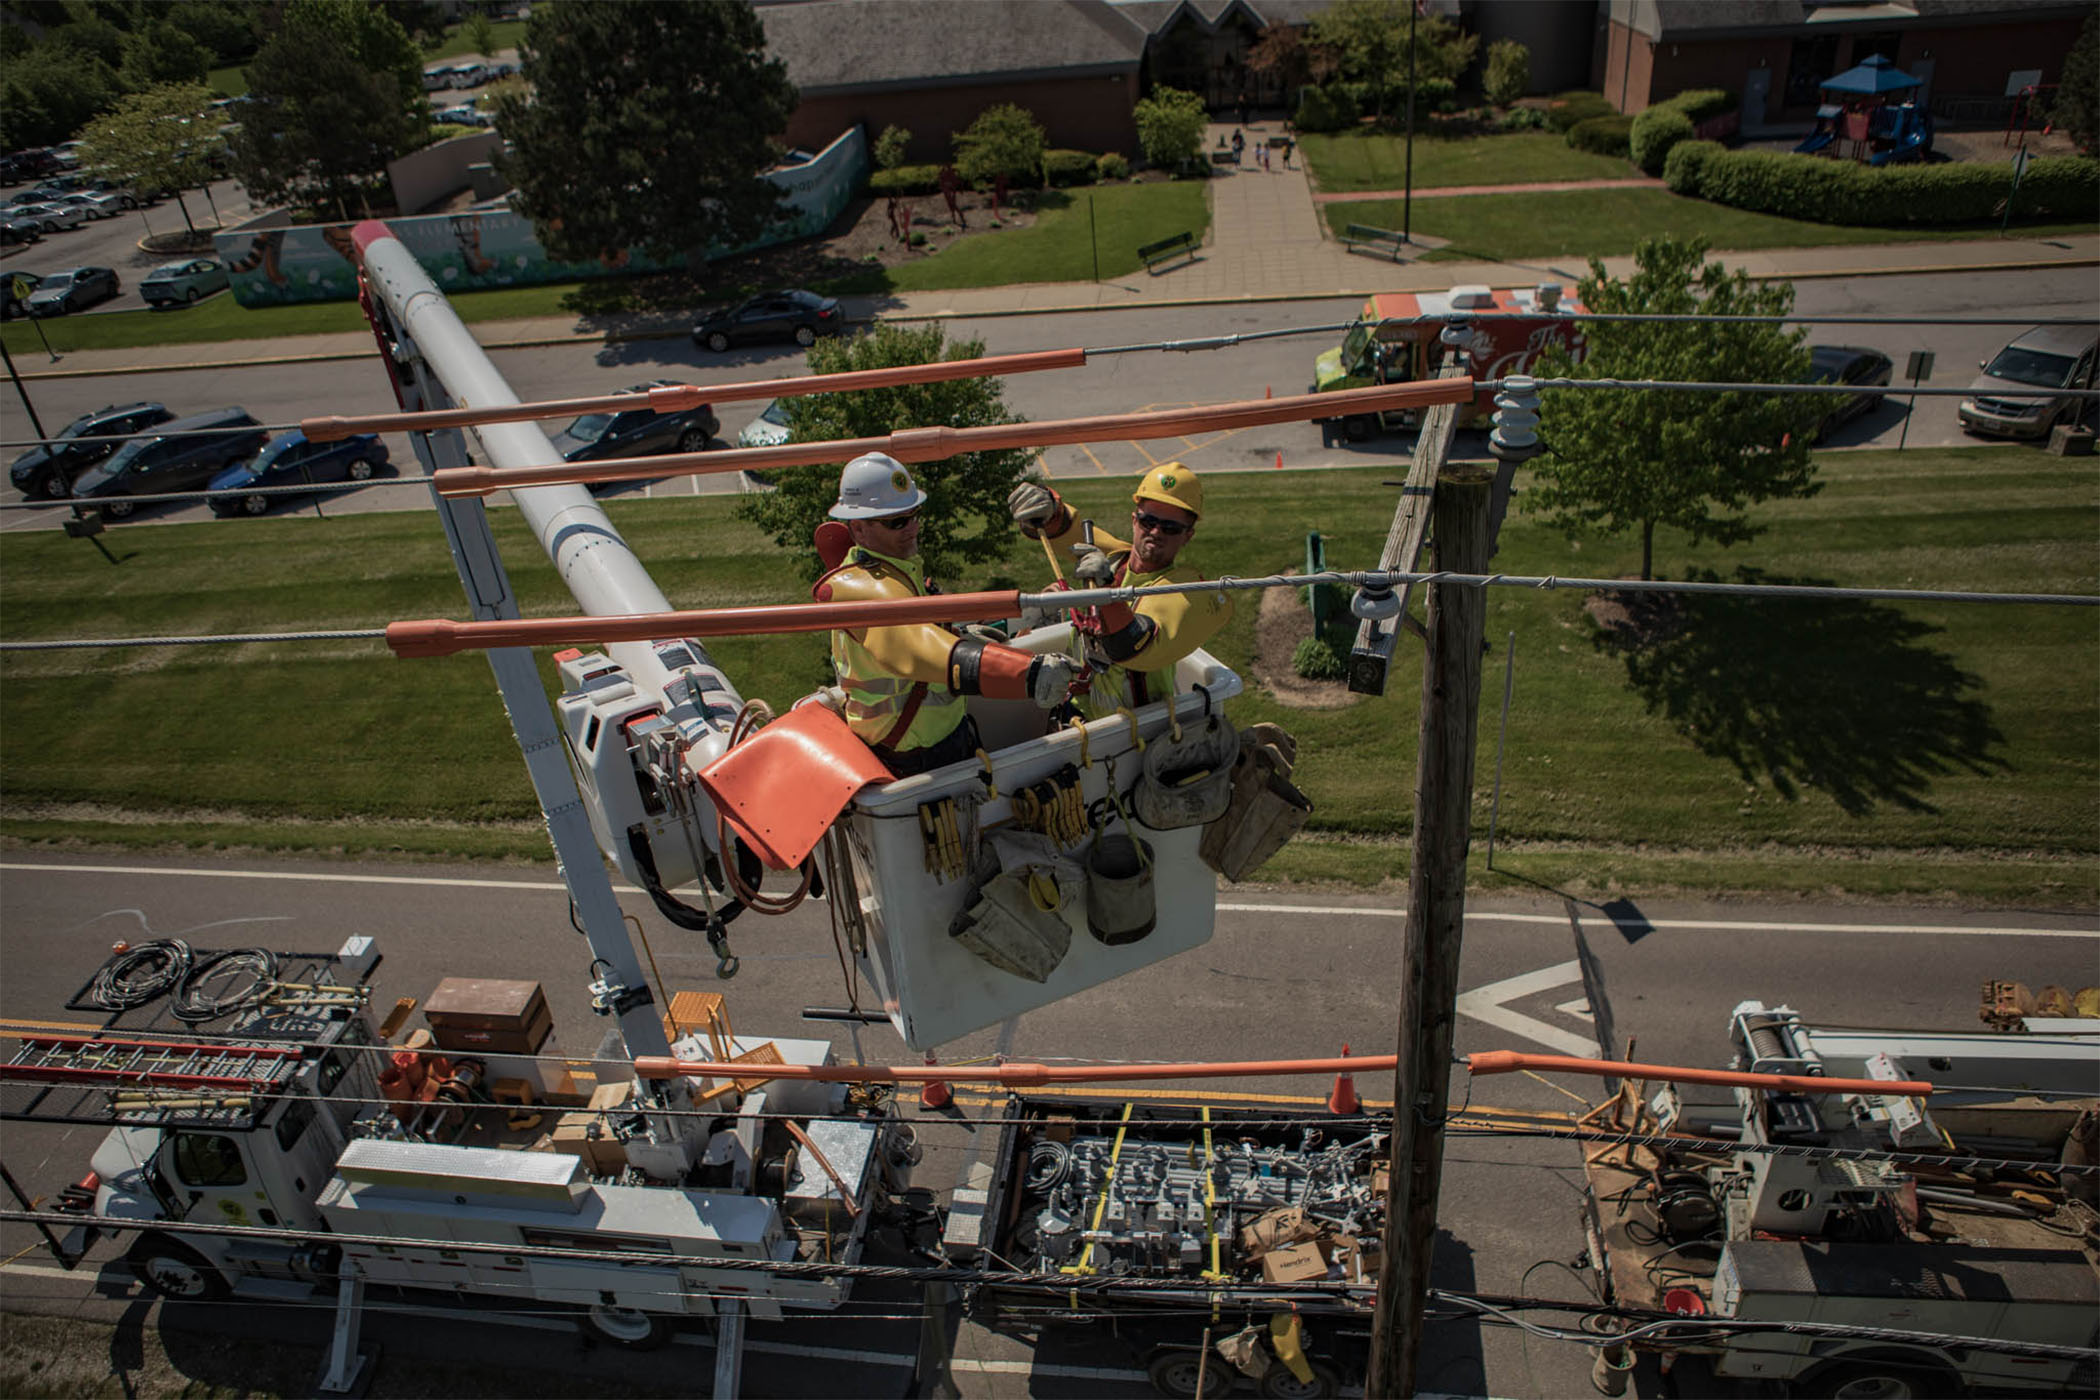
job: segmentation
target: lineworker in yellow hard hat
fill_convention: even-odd
[[[972,756],[980,744],[962,699],[970,695],[1031,700],[1042,709],[1052,709],[1066,700],[1076,667],[1071,658],[1060,655],[1039,656],[933,623],[834,629],[830,635],[832,660],[845,696],[845,719],[895,776],[908,776]],[[850,462],[842,471],[838,500],[827,514],[844,525],[849,542],[842,560],[816,582],[811,593],[819,603],[915,598],[925,592],[908,563],[917,555],[926,495],[900,463],[883,453],[869,453]]]
[[[1133,493],[1128,542],[1082,521],[1048,484],[1024,481],[1009,494],[1009,513],[1030,538],[1047,538],[1054,554],[1076,557],[1070,582],[1073,588],[1131,587],[1200,581],[1204,575],[1178,558],[1194,537],[1203,506],[1202,486],[1195,473],[1181,462],[1167,462],[1146,473]],[[1131,604],[1111,603],[1074,622],[1085,634],[1084,655],[1098,670],[1085,706],[1097,716],[1162,698],[1172,690],[1172,667],[1213,638],[1232,619],[1232,602],[1222,593],[1153,595]]]

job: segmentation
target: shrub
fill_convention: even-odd
[[[2001,216],[2012,185],[2010,166],[1961,163],[1876,167],[1784,153],[1745,151],[1714,151],[1697,158],[1693,176],[1701,198],[1735,207],[1797,219],[1856,226],[1929,225],[1984,222]],[[2020,218],[2052,217],[2090,219],[2100,200],[2100,161],[2085,157],[2055,157],[2031,161],[2011,211]]]
[[[1043,164],[1047,182],[1053,186],[1064,186],[1088,183],[1095,177],[1096,157],[1090,152],[1066,149],[1052,149],[1045,152]]]
[[[1696,197],[1702,194],[1701,173],[1705,163],[1710,157],[1726,149],[1715,141],[1690,140],[1680,142],[1669,149],[1663,168],[1663,177],[1669,189],[1676,194]]]
[[[1163,86],[1133,107],[1133,116],[1144,157],[1156,168],[1172,170],[1201,157],[1207,116],[1202,100],[1194,93]]]
[[[1681,112],[1695,125],[1734,110],[1739,106],[1737,95],[1722,89],[1695,89],[1681,92],[1657,105],[1676,109]]]
[[[1296,123],[1301,132],[1333,132],[1356,126],[1362,114],[1353,94],[1344,84],[1332,83],[1316,86],[1309,85],[1301,90]]]
[[[1419,80],[1417,88],[1417,112],[1455,110],[1457,86],[1452,79],[1426,77]],[[1388,112],[1405,116],[1405,86],[1400,89],[1400,101],[1388,104]]]
[[[1651,107],[1634,117],[1630,128],[1629,153],[1634,162],[1650,175],[1661,175],[1671,147],[1695,137],[1694,120],[1673,105],[1664,104]]]
[[[1565,132],[1582,121],[1616,114],[1616,108],[1600,93],[1581,91],[1562,93],[1549,104],[1546,115],[1547,124],[1554,130]]]
[[[1315,636],[1302,639],[1294,650],[1292,661],[1293,670],[1301,677],[1314,680],[1340,680],[1347,675],[1345,664],[1332,645],[1323,638]]]
[[[1501,113],[1497,121],[1497,129],[1503,131],[1518,131],[1537,130],[1546,126],[1546,115],[1541,109],[1534,107],[1511,107]]]
[[[1115,151],[1101,153],[1096,162],[1095,178],[1102,182],[1126,180],[1130,174],[1130,163],[1124,155]]]
[[[937,192],[939,167],[932,164],[904,165],[876,172],[869,180],[870,193],[877,197],[922,195]]]
[[[903,164],[912,136],[909,130],[892,124],[885,127],[874,143],[873,153],[877,167],[883,170],[894,170]]]
[[[1568,144],[1574,148],[1602,155],[1624,157],[1629,155],[1632,118],[1616,115],[1593,117],[1577,123],[1568,129],[1567,136]]]
[[[996,104],[983,110],[965,131],[954,134],[955,163],[962,178],[974,185],[989,185],[1001,177],[1016,183],[1033,182],[1040,178],[1046,142],[1043,128],[1028,110],[1010,103]]]
[[[1528,92],[1530,85],[1529,49],[1521,43],[1513,40],[1498,40],[1489,46],[1483,81],[1484,95],[1489,102],[1499,107],[1506,107],[1518,101]]]

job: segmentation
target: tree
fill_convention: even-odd
[[[874,144],[874,155],[878,168],[885,170],[895,169],[904,163],[913,136],[910,130],[892,124],[885,126]]]
[[[1339,0],[1312,20],[1312,38],[1338,52],[1345,72],[1372,87],[1375,115],[1382,119],[1388,88],[1403,81],[1409,69],[1409,40],[1412,33],[1416,79],[1456,80],[1473,61],[1479,37],[1462,32],[1454,22],[1440,15],[1417,15],[1411,22],[1408,4],[1401,0]]]
[[[1340,60],[1333,46],[1309,41],[1302,25],[1277,24],[1264,28],[1246,55],[1245,67],[1252,72],[1279,74],[1287,90],[1300,88],[1310,83],[1323,82],[1337,70]]]
[[[998,558],[1012,540],[1005,499],[1035,457],[1031,451],[1015,449],[968,453],[913,469],[914,475],[929,497],[920,548],[927,573],[953,581],[963,567]],[[950,382],[784,399],[791,442],[810,442],[883,435],[900,429],[930,426],[974,427],[1025,422],[1006,408],[998,379],[972,378]],[[736,514],[759,525],[778,545],[795,553],[809,578],[820,572],[811,537],[836,499],[840,463],[787,469],[777,475],[773,492],[742,497]],[[975,358],[985,353],[981,340],[946,343],[939,323],[910,328],[883,322],[865,336],[820,340],[809,352],[810,370],[818,374]]]
[[[212,66],[212,54],[203,44],[170,19],[152,21],[126,37],[120,77],[127,88],[138,91],[157,86],[205,81]]]
[[[211,158],[219,146],[217,119],[210,106],[215,94],[202,83],[168,84],[122,97],[110,113],[93,121],[82,131],[82,165],[94,175],[133,187],[142,194],[156,190],[173,191],[190,232],[196,234],[182,191],[208,183]]]
[[[393,159],[427,142],[431,114],[421,88],[421,55],[405,31],[383,9],[354,0],[291,0],[276,31],[265,41],[247,72],[251,97],[230,142],[238,177],[251,194],[263,200],[314,205],[333,201],[342,218],[349,218],[349,199]]]
[[[231,64],[252,56],[257,46],[255,17],[249,6],[226,3],[222,0],[185,0],[182,4],[169,7],[166,12],[168,20],[207,48],[218,64]]]
[[[1159,169],[1173,170],[1202,153],[1208,115],[1201,98],[1194,93],[1163,86],[1135,105],[1133,114],[1142,149],[1148,162]]]
[[[557,259],[584,262],[638,246],[660,261],[703,252],[711,245],[737,246],[759,237],[778,216],[780,191],[760,176],[774,159],[773,139],[784,130],[798,98],[781,62],[765,54],[763,31],[749,3],[692,4],[661,0],[608,4],[559,1],[534,6],[521,49],[522,71],[532,94],[498,100],[494,114],[511,147],[500,165],[517,189],[516,204],[534,221],[539,239]]]
[[[1541,395],[1541,436],[1549,446],[1525,505],[1559,528],[1594,527],[1611,536],[1636,527],[1641,531],[1642,579],[1653,577],[1653,534],[1659,524],[1687,531],[1692,543],[1736,544],[1763,532],[1743,515],[1744,507],[1769,499],[1811,496],[1820,489],[1806,441],[1813,424],[1830,406],[1812,396],[1729,392],[1550,390]],[[1779,383],[1804,382],[1809,374],[1804,332],[1769,323],[1629,323],[1585,322],[1588,356],[1578,365],[1560,348],[1543,358],[1538,373],[1551,376]],[[1792,286],[1782,283],[1763,285],[1704,260],[1706,241],[1653,238],[1637,247],[1635,272],[1626,282],[1609,276],[1594,257],[1578,295],[1591,312],[1781,316],[1793,306]]]
[[[486,12],[476,11],[465,20],[462,27],[468,42],[475,53],[482,59],[492,58],[495,50],[495,27]]]
[[[2093,153],[2100,145],[2100,13],[2090,14],[2064,61],[2057,91],[2049,108],[2050,119],[2064,129],[2082,152]]]
[[[1014,104],[997,104],[981,112],[966,131],[953,135],[958,172],[971,184],[994,181],[1003,176],[1010,181],[1041,181],[1046,138],[1044,130],[1029,111]]]
[[[1498,40],[1489,47],[1483,83],[1484,94],[1491,104],[1502,107],[1513,105],[1530,91],[1531,81],[1528,47],[1514,40]]]

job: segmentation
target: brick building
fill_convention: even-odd
[[[2092,6],[2088,0],[1641,0],[1599,0],[1590,81],[1622,111],[1632,113],[1686,89],[1717,87],[1740,94],[1745,135],[1805,128],[1819,103],[1819,83],[1879,53],[1922,82],[1921,92],[1942,119],[2000,121],[2022,83],[2053,83]]]

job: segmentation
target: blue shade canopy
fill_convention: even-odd
[[[1857,95],[1877,95],[1911,89],[1921,85],[1921,81],[1896,68],[1892,60],[1877,53],[1855,67],[1820,83],[1821,91]]]

